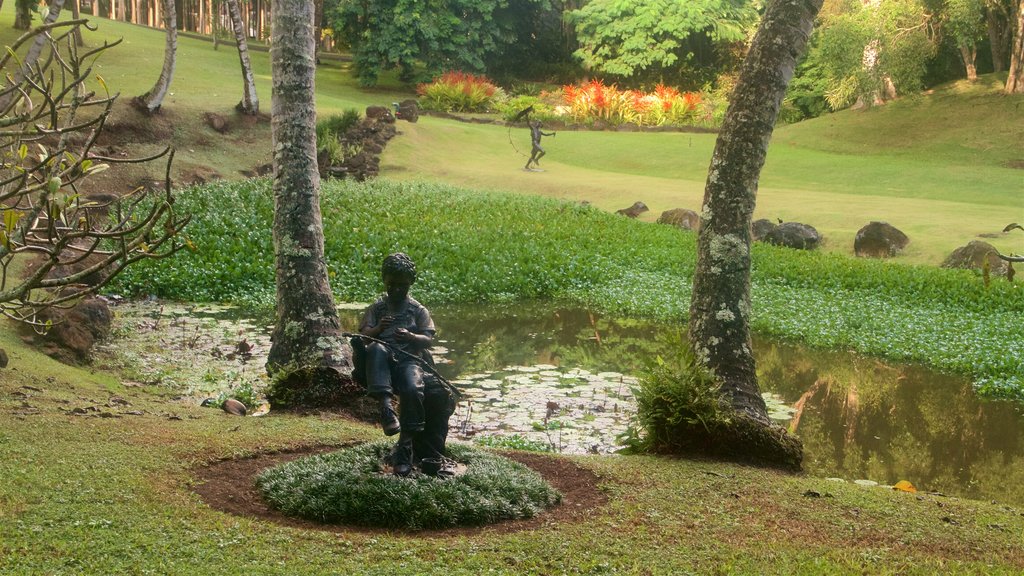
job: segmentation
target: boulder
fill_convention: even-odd
[[[886,222],[873,221],[863,227],[857,232],[854,243],[855,254],[860,257],[886,258],[895,256],[903,250],[909,242],[909,238],[901,231]]]
[[[752,241],[762,241],[766,235],[774,230],[779,226],[775,223],[767,219],[758,219],[752,223],[751,227]]]
[[[390,109],[384,106],[368,106],[365,111],[365,117],[368,119],[394,123],[394,117]]]
[[[211,112],[205,112],[204,117],[207,124],[218,133],[223,134],[227,133],[229,129],[229,125],[227,119],[223,116],[219,114]]]
[[[958,248],[950,254],[940,266],[944,268],[953,268],[982,270],[987,260],[990,275],[995,276],[1006,277],[1008,272],[1008,263],[998,257],[996,248],[986,242],[975,240]]]
[[[97,297],[88,297],[71,309],[46,309],[39,315],[44,321],[48,320],[52,321],[52,326],[45,336],[48,341],[71,353],[73,360],[84,360],[95,343],[109,335],[112,321],[112,313],[105,299]]]
[[[419,107],[417,101],[413,99],[406,99],[398,104],[398,117],[403,120],[413,123],[417,123],[419,116]]]
[[[764,242],[772,244],[796,249],[811,250],[817,248],[821,241],[821,237],[815,228],[809,225],[796,222],[785,222],[777,226],[763,237]]]
[[[241,402],[233,398],[226,398],[222,404],[223,411],[227,413],[239,416],[245,416],[247,413],[247,407]]]
[[[700,219],[698,214],[692,210],[680,208],[664,211],[656,223],[672,225],[687,230],[699,230]]]
[[[631,218],[636,218],[640,214],[649,211],[649,209],[642,201],[637,201],[632,206],[616,211],[616,213]]]

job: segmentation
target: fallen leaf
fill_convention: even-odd
[[[910,481],[902,480],[893,485],[893,489],[909,493],[916,493],[917,490]]]

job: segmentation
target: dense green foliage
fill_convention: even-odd
[[[340,114],[332,115],[317,121],[316,127],[317,145],[318,156],[326,155],[329,162],[339,164],[345,161],[346,156],[356,151],[347,150],[341,139],[345,133],[360,121],[360,113],[354,109],[349,109]]]
[[[392,475],[385,461],[394,443],[383,441],[322,455],[312,456],[285,464],[262,473],[256,483],[270,504],[287,514],[319,522],[392,528],[425,529],[483,525],[510,519],[529,518],[560,501],[561,495],[529,468],[500,456],[461,444],[450,444],[447,448],[452,459],[466,465],[466,472],[449,479],[440,479],[415,472],[405,479]]]
[[[876,6],[869,4],[824,19],[808,54],[812,66],[805,66],[803,70],[814,69],[824,77],[826,87],[825,96],[832,109],[841,109],[859,100],[869,105],[875,100],[887,99],[892,88],[898,94],[910,94],[920,90],[928,61],[935,54],[935,47],[928,33],[929,16],[918,0],[889,0]]]
[[[723,400],[720,390],[720,383],[706,370],[697,365],[685,341],[680,341],[679,346],[680,353],[666,360],[659,356],[633,390],[637,405],[636,417],[626,434],[626,443],[630,450],[659,453],[672,452],[679,443],[692,434],[679,434],[684,430],[703,429],[704,433],[716,426],[728,424],[733,413],[727,402]]]
[[[352,48],[359,81],[364,86],[374,86],[382,72],[399,68],[403,82],[411,82],[420,74],[428,79],[446,70],[487,71],[487,59],[518,41],[515,22],[521,15],[510,9],[510,0],[435,0],[425,3],[414,0],[341,0],[327,18]],[[530,8],[531,2],[515,2],[515,7]]]
[[[695,251],[694,235],[668,227],[634,221],[582,205],[540,198],[471,191],[443,185],[378,181],[365,184],[342,182],[325,184],[322,199],[327,255],[333,291],[341,301],[367,302],[380,290],[378,268],[383,256],[398,250],[410,252],[422,271],[414,291],[424,303],[503,302],[531,299],[557,299],[623,314],[675,319],[686,317]],[[758,332],[824,347],[845,348],[974,376],[987,391],[1024,398],[1024,295],[1019,284],[993,282],[989,287],[973,272],[857,259],[826,253],[808,253],[759,244],[753,250],[753,326]],[[188,229],[196,252],[128,269],[118,280],[115,290],[192,301],[230,301],[268,307],[274,302],[271,234],[272,204],[269,180],[253,180],[239,183],[217,183],[182,191],[177,206],[195,215]]]
[[[743,41],[757,17],[755,3],[726,0],[707,0],[680,2],[669,0],[650,1],[638,0],[593,0],[567,14],[567,20],[575,29],[580,47],[575,53],[587,70],[621,78],[638,77],[660,80],[668,76],[672,82],[684,81],[687,75],[691,76],[689,88],[695,88],[709,76],[699,70],[720,64],[706,54],[702,59],[697,55],[714,53],[714,45]]]

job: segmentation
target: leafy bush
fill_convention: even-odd
[[[316,126],[317,137],[329,133],[334,134],[336,138],[343,136],[347,131],[353,127],[360,121],[361,116],[357,109],[347,109],[343,113],[332,115],[322,120],[318,120]]]
[[[333,115],[317,122],[316,128],[318,155],[326,154],[332,164],[340,164],[344,162],[346,157],[356,152],[348,149],[342,141],[342,137],[360,121],[360,113],[354,109],[349,109],[338,115]]]
[[[368,302],[379,292],[379,264],[386,254],[400,250],[410,253],[422,271],[414,291],[417,298],[430,304],[552,299],[614,313],[680,320],[687,315],[696,248],[694,234],[670,227],[639,222],[571,203],[534,197],[473,191],[429,183],[399,183],[378,179],[365,184],[345,181],[325,183],[321,201],[332,290],[341,301]],[[906,265],[756,244],[753,248],[752,296],[754,329],[763,334],[804,342],[813,346],[848,349],[902,361],[920,362],[944,371],[972,375],[987,393],[1024,396],[1024,294],[1019,283],[993,282],[989,287],[971,271]],[[181,191],[175,207],[195,215],[187,229],[196,250],[171,259],[141,263],[115,280],[114,290],[198,302],[229,302],[269,308],[275,304],[271,231],[273,204],[269,179],[230,183],[219,182]]]
[[[416,90],[420,97],[420,106],[425,109],[449,112],[488,112],[504,97],[504,92],[485,77],[463,72],[449,71],[429,83],[419,85]]]
[[[322,455],[313,456],[285,464],[264,472],[257,480],[257,485],[269,503],[286,514],[320,522],[392,528],[425,529],[483,525],[504,520],[532,517],[547,507],[558,503],[562,497],[536,473],[522,465],[499,456],[463,445],[451,444],[448,449],[451,458],[467,466],[465,473],[448,479],[441,479],[416,473],[404,478],[392,475],[384,463],[392,447],[389,441],[381,441]]]
[[[697,365],[688,346],[680,342],[679,349],[683,352],[667,361],[660,357],[632,390],[637,404],[636,417],[625,434],[626,445],[631,450],[641,452],[674,452],[681,442],[694,435],[683,432],[701,428],[705,434],[717,426],[730,424],[733,411],[722,398],[719,385],[711,374]]]
[[[519,113],[528,108],[533,107],[530,117],[535,120],[539,120],[546,123],[555,120],[561,119],[554,107],[539,96],[521,95],[500,102],[495,105],[495,111],[506,121],[513,121]]]

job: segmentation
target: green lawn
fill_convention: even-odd
[[[314,444],[342,445],[379,436],[370,428],[335,416],[272,415],[261,418],[237,418],[218,411],[169,402],[145,389],[125,387],[101,370],[65,367],[25,347],[7,330],[0,332],[0,347],[8,349],[13,363],[0,374],[0,574],[450,574],[808,574],[1019,574],[1024,568],[1024,516],[1021,511],[992,503],[904,493],[720,463],[647,457],[573,457],[574,461],[596,473],[608,503],[580,514],[572,523],[542,524],[532,530],[506,533],[489,530],[441,534],[348,530],[335,533],[289,527],[212,510],[190,489],[198,479],[195,467],[224,458]]]
[[[83,369],[59,364],[28,347],[7,323],[0,324],[0,345],[11,357],[11,365],[0,370],[0,574],[687,574],[1020,574],[1024,569],[1024,511],[998,504],[922,494],[915,495],[721,463],[646,457],[572,457],[597,475],[609,503],[579,515],[573,523],[543,524],[530,531],[504,533],[492,530],[448,534],[306,530],[213,511],[193,492],[199,464],[303,445],[340,445],[379,437],[375,429],[335,415],[272,414],[262,418],[240,418],[185,404],[147,387],[127,386],[101,363]],[[969,106],[998,108],[1003,115],[951,136],[942,128],[969,118],[959,99],[924,97],[875,111],[844,113],[779,130],[770,153],[761,191],[760,216],[808,221],[829,237],[828,249],[847,253],[853,232],[868,219],[885,219],[905,229],[915,241],[904,261],[935,263],[954,247],[1024,216],[1024,171],[999,167],[1019,156],[1022,99],[981,94]],[[586,200],[613,210],[643,199],[656,214],[674,206],[698,207],[713,137],[705,135],[563,132],[547,141],[546,173],[525,173],[504,128],[426,118],[416,125],[404,124],[384,157],[384,172],[392,177],[439,180],[463,186]],[[236,54],[227,45],[215,52],[209,43],[182,38],[175,80],[164,108],[174,119],[173,139],[184,166],[212,166],[226,176],[269,156],[269,127],[261,124],[250,144],[229,151],[201,122],[202,111],[229,113],[241,94]],[[91,43],[123,35],[127,44],[103,56],[96,71],[126,96],[142,93],[155,82],[161,61],[162,33],[101,20]],[[405,94],[390,90],[362,91],[334,62],[318,73],[319,104],[325,112],[392,102]],[[894,115],[927,105],[943,110],[921,138],[913,137],[920,120],[899,128]],[[253,53],[264,111],[270,110],[267,54]],[[12,41],[13,1],[0,10],[0,42]],[[996,242],[1003,249],[1024,252],[1020,236]],[[521,129],[513,134],[520,151],[528,143]]]
[[[867,111],[847,111],[777,129],[762,176],[756,217],[803,221],[816,227],[826,236],[825,250],[851,254],[853,237],[860,227],[872,220],[886,220],[909,234],[912,243],[900,261],[938,264],[953,250],[982,234],[997,233],[1008,223],[1024,219],[1024,97],[1000,95],[998,78],[988,76],[975,85],[959,83]],[[590,201],[601,209],[616,210],[641,200],[652,210],[640,218],[653,222],[663,210],[680,207],[699,210],[706,172],[716,136],[709,134],[668,134],[564,131],[545,141],[544,173],[521,172],[529,142],[527,130],[426,118],[415,124],[400,123],[401,134],[385,150],[382,173],[390,177],[435,180],[463,186]],[[215,51],[209,42],[184,37],[179,40],[178,68],[164,109],[176,118],[174,140],[182,170],[199,164],[214,167],[223,177],[236,178],[239,170],[269,160],[269,126],[265,123],[241,145],[227,145],[201,123],[204,110],[228,115],[241,95],[241,80],[236,53],[228,43]],[[144,93],[155,82],[162,59],[163,35],[158,31],[99,19],[99,32],[88,35],[90,44],[123,36],[124,44],[98,61],[97,70],[113,88],[128,96]],[[391,77],[379,89],[358,89],[345,63],[326,60],[317,73],[318,108],[325,114],[409,97]],[[269,112],[269,55],[265,51],[252,54],[263,111]],[[1003,251],[1024,252],[1024,234],[986,239]],[[0,28],[0,42],[14,39],[11,28]],[[13,18],[12,5],[3,7],[4,18]]]

